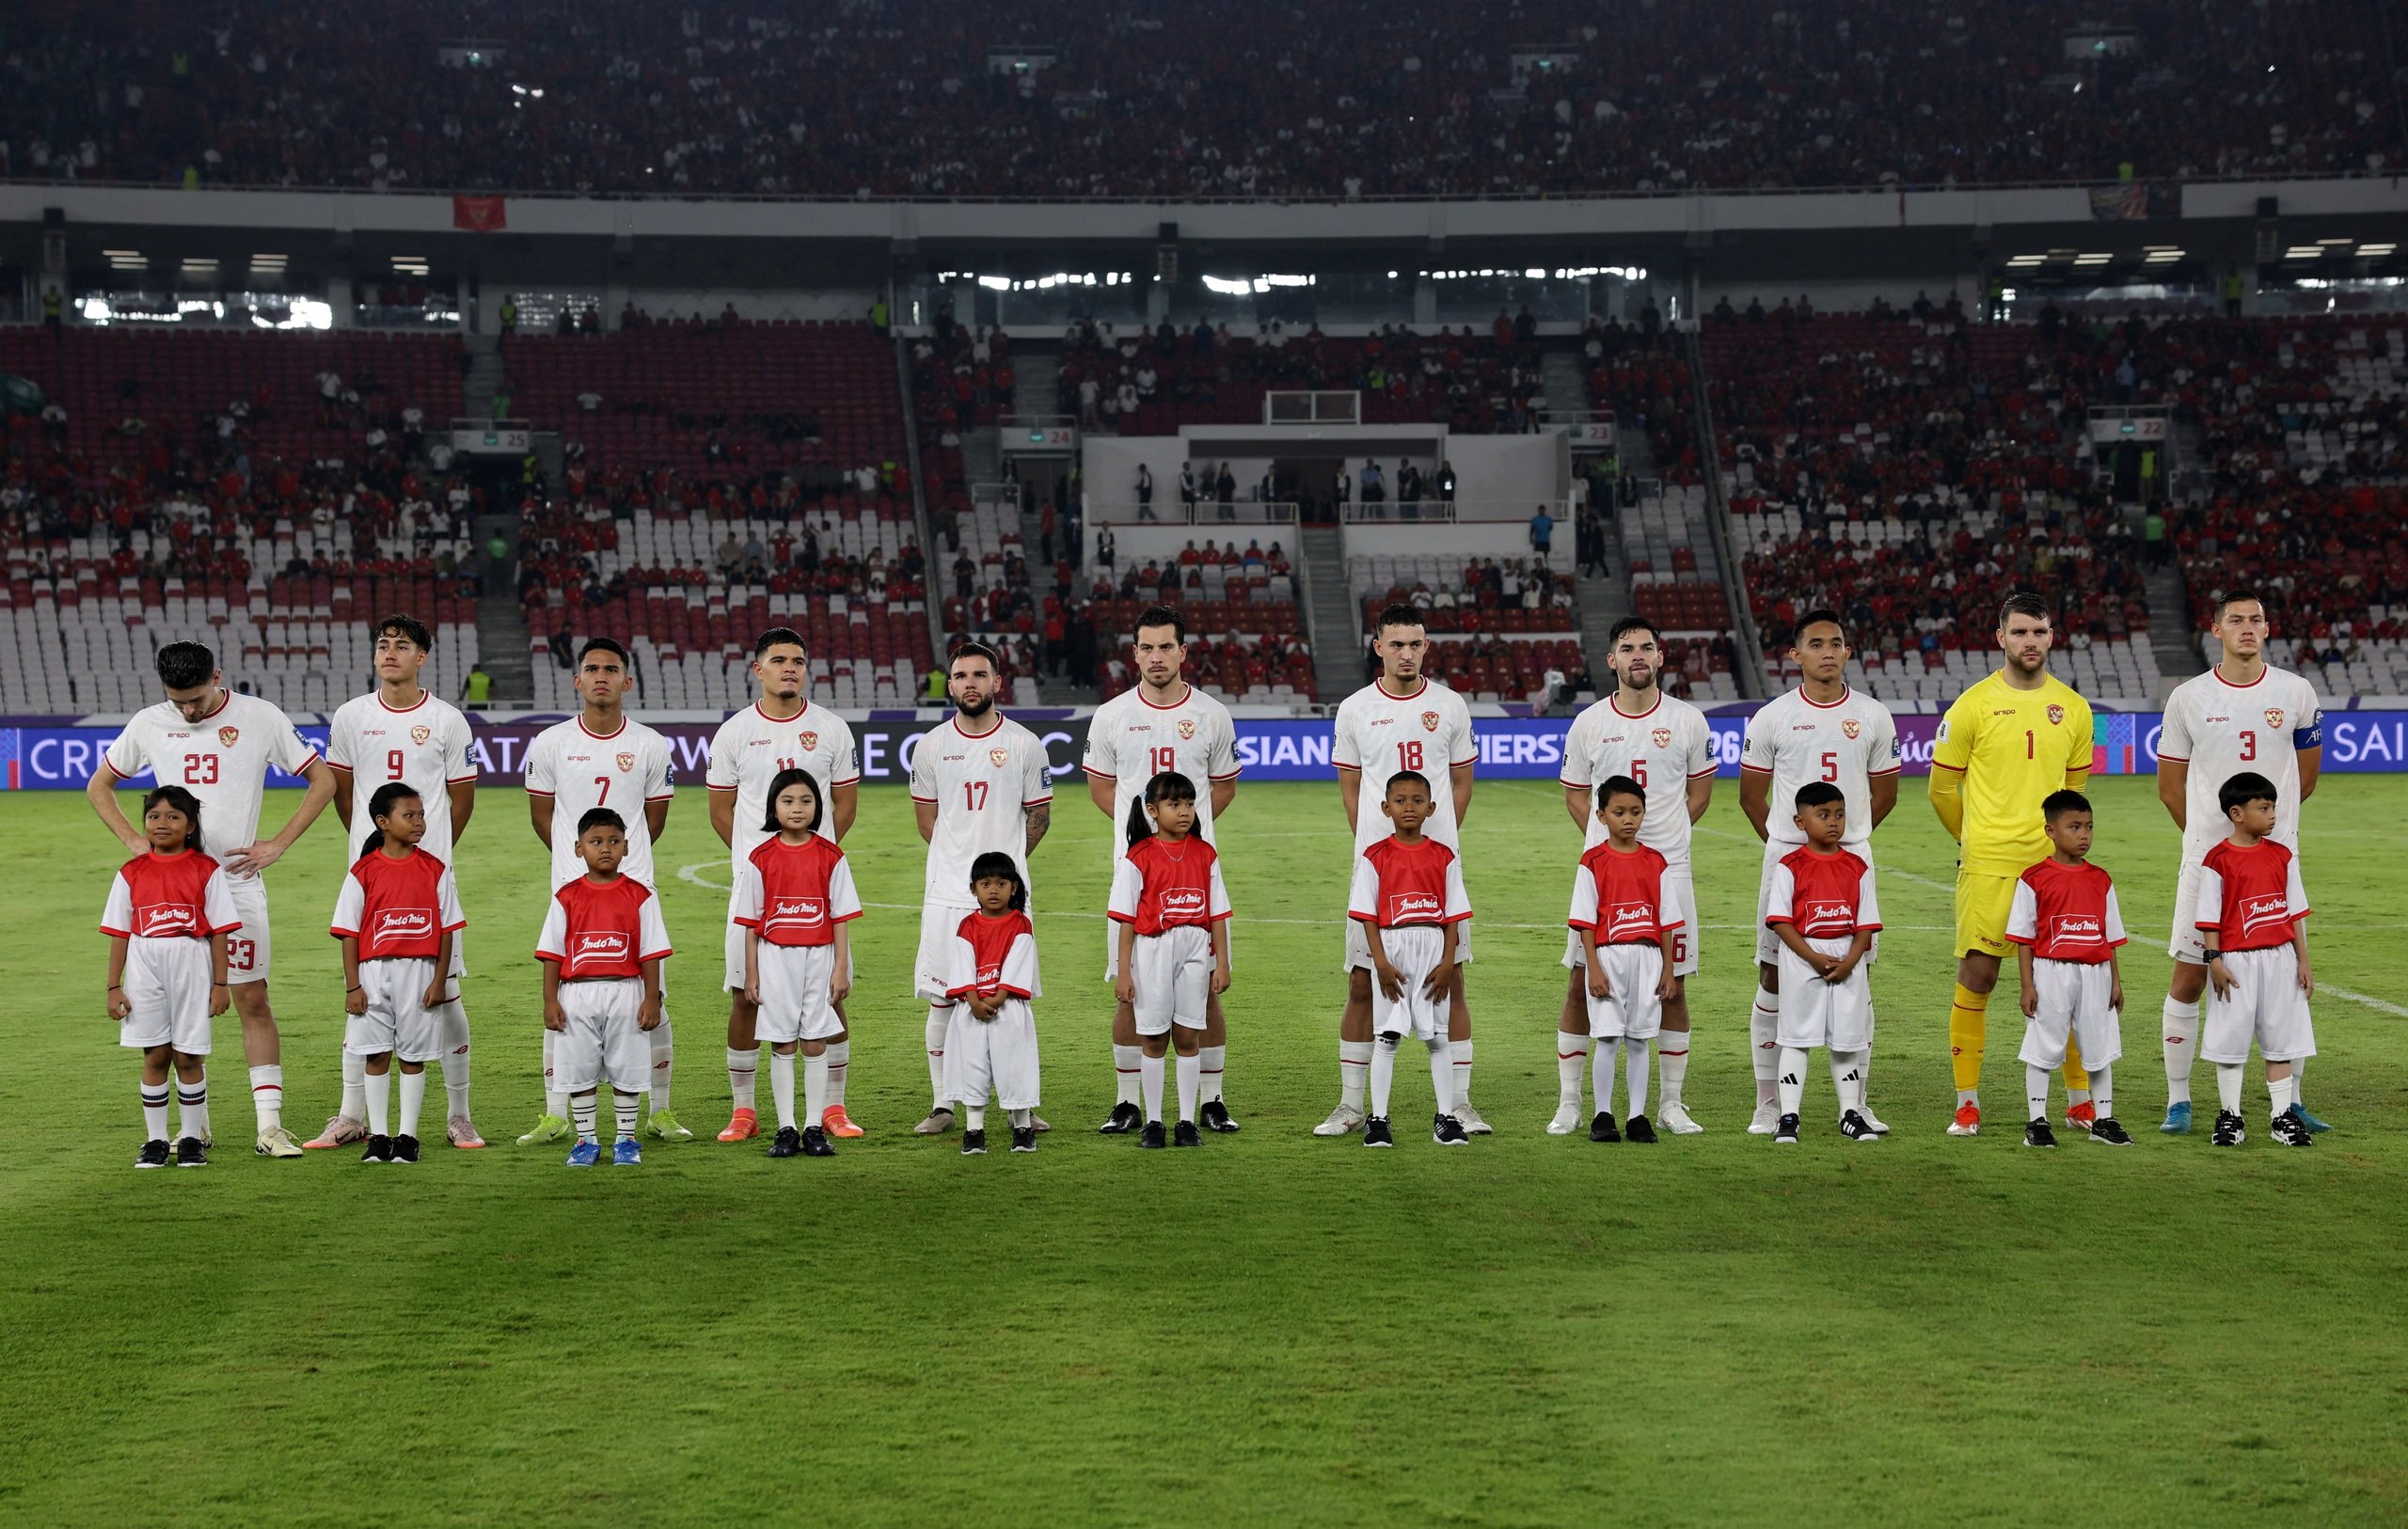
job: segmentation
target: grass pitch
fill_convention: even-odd
[[[2319,1043],[2306,1096],[2340,1127],[2306,1153],[2267,1145],[2256,1068],[2243,1151],[2161,1137],[2157,1018],[2177,840],[2146,779],[2100,781],[2100,849],[2132,925],[2118,1111],[2143,1140],[2133,1150],[2021,1151],[2013,998],[1993,1002],[1985,1136],[1946,1140],[1949,849],[1913,782],[1877,842],[1886,921],[1873,1097],[1896,1134],[1863,1147],[1832,1134],[1819,1059],[1799,1148],[1746,1137],[1754,844],[1726,781],[1697,840],[1705,932],[1688,1099],[1709,1132],[1649,1148],[1549,1138],[1562,907],[1578,845],[1551,784],[1483,781],[1469,823],[1479,1102],[1499,1134],[1457,1153],[1428,1146],[1420,1064],[1399,1066],[1397,1152],[1307,1135],[1331,1104],[1347,840],[1330,787],[1245,786],[1222,841],[1239,922],[1228,1095],[1244,1133],[1159,1156],[1090,1134],[1112,1098],[1101,950],[1106,824],[1069,780],[1037,861],[1048,1137],[1037,1156],[974,1159],[907,1134],[927,1102],[919,1006],[909,995],[922,854],[900,790],[867,792],[850,849],[863,892],[850,1109],[871,1132],[830,1161],[768,1162],[757,1144],[649,1145],[642,1171],[568,1172],[559,1151],[506,1145],[539,1109],[535,934],[546,866],[515,789],[487,789],[463,847],[479,1121],[497,1146],[372,1172],[347,1153],[254,1160],[237,1025],[221,1019],[211,1080],[221,1147],[208,1171],[136,1174],[135,1065],[102,1012],[99,912],[116,849],[72,795],[0,796],[13,1014],[0,1090],[0,1521],[18,1522],[2399,1522],[2407,1518],[2408,992],[2398,954],[2408,926],[2408,781],[2334,777],[2307,810]],[[290,1123],[308,1132],[337,1100],[341,979],[325,923],[343,856],[329,817],[271,876]],[[725,1119],[720,891],[669,880],[677,1109],[705,1137]],[[725,859],[690,789],[673,811],[662,864],[723,888]]]

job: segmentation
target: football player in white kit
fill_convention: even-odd
[[[1771,1136],[1779,1121],[1779,965],[1782,945],[1766,922],[1773,883],[1783,859],[1807,842],[1793,810],[1798,788],[1813,780],[1837,785],[1845,797],[1846,830],[1840,846],[1872,866],[1869,835],[1896,805],[1902,765],[1894,721],[1885,705],[1850,688],[1845,678],[1850,649],[1842,618],[1827,608],[1802,615],[1794,632],[1790,652],[1801,670],[1800,686],[1759,707],[1747,727],[1741,755],[1740,807],[1765,846],[1755,922],[1759,985],[1750,1022],[1758,1100],[1749,1133]],[[1888,1134],[1866,1102],[1859,1106],[1858,1114],[1876,1136]],[[1870,1076],[1868,1059],[1858,1067],[1860,1083]]]
[[[525,760],[525,780],[534,834],[550,852],[552,891],[586,875],[586,866],[576,853],[576,826],[589,810],[608,807],[626,822],[626,851],[618,871],[658,893],[654,850],[673,796],[673,755],[669,743],[658,732],[625,717],[624,699],[633,681],[627,654],[618,641],[592,637],[578,650],[574,684],[582,704],[579,716],[547,729],[531,743]],[[673,1056],[663,979],[663,1018],[646,1036],[651,1052],[649,1132],[665,1141],[691,1139],[671,1110],[670,1091]],[[554,1032],[547,1028],[544,1042],[546,1113],[518,1142],[525,1146],[571,1137],[567,1094],[554,1086]]]
[[[992,650],[975,641],[959,644],[948,662],[948,695],[957,712],[953,719],[917,739],[911,764],[911,786],[918,833],[928,845],[921,936],[915,964],[915,990],[930,1004],[924,1031],[933,1098],[930,1112],[913,1130],[929,1137],[950,1131],[955,1120],[944,1080],[944,1049],[956,1000],[948,996],[955,943],[962,920],[979,909],[971,889],[971,866],[983,852],[1004,853],[1012,859],[1028,887],[1027,859],[1050,827],[1052,786],[1045,749],[1038,736],[994,709],[1001,668]]]
[[[343,703],[331,721],[326,757],[340,786],[334,804],[346,834],[347,855],[372,824],[368,804],[380,787],[395,781],[411,787],[423,804],[426,829],[419,846],[456,873],[455,849],[475,807],[478,775],[472,733],[457,708],[422,688],[419,676],[430,654],[432,636],[425,624],[404,613],[380,620],[372,633],[377,689]],[[447,1138],[455,1148],[475,1149],[485,1144],[472,1124],[469,1108],[470,1036],[459,980],[465,975],[464,935],[456,932],[450,944],[451,998],[435,1012],[441,1027],[442,1070],[448,1100]],[[339,1111],[305,1147],[326,1150],[367,1140],[365,1059],[345,1047],[341,1054],[342,1096]]]
[[[1608,634],[1607,661],[1617,681],[1616,690],[1581,711],[1567,733],[1560,779],[1567,810],[1583,831],[1584,852],[1608,837],[1596,809],[1596,787],[1616,775],[1635,780],[1646,794],[1646,812],[1637,839],[1665,858],[1664,896],[1685,909],[1695,909],[1691,859],[1692,826],[1710,806],[1716,764],[1711,731],[1700,708],[1663,691],[1661,638],[1650,619],[1633,615],[1617,622]],[[1688,1057],[1690,1022],[1685,979],[1699,969],[1695,914],[1673,939],[1674,996],[1664,1001],[1656,1046],[1659,1101],[1655,1124],[1676,1134],[1696,1134],[1703,1128],[1690,1117],[1682,1096]],[[1566,1135],[1583,1125],[1583,1077],[1591,1048],[1585,962],[1577,931],[1570,931],[1561,962],[1570,969],[1556,1038],[1560,1106],[1547,1127],[1548,1134]]]
[[[2321,766],[2321,718],[2320,699],[2306,678],[2268,665],[2263,653],[2271,627],[2262,600],[2247,591],[2229,591],[2219,597],[2211,629],[2223,647],[2218,665],[2177,686],[2165,701],[2158,750],[2158,795],[2184,836],[2169,954],[2175,960],[2162,1010],[2162,1036],[2170,1103],[2161,1131],[2179,1135],[2191,1129],[2191,1077],[2198,1048],[2201,1001],[2208,975],[2195,903],[2201,859],[2229,830],[2218,794],[2226,779],[2247,770],[2268,777],[2278,790],[2273,840],[2298,852],[2300,803],[2315,790]],[[2312,1132],[2330,1128],[2299,1103],[2298,1115]],[[2295,1087],[2302,1068],[2293,1063]]]
[[[706,776],[711,827],[732,851],[732,864],[738,872],[753,850],[773,834],[767,828],[768,785],[780,770],[805,769],[826,789],[826,837],[839,844],[856,816],[861,775],[855,735],[842,717],[808,699],[808,656],[801,635],[780,625],[759,635],[751,669],[760,683],[759,701],[726,719],[712,739]],[[719,1141],[735,1143],[757,1136],[757,1006],[745,997],[745,928],[736,922],[736,891],[731,890],[723,980],[731,1000],[726,1052],[734,1111]],[[849,1030],[829,1040],[827,1100],[822,1119],[806,1122],[835,1137],[858,1137],[863,1133],[846,1113],[844,1087],[849,1058]],[[846,1023],[845,1001],[833,1003],[839,1024]]]
[[[1213,824],[1234,799],[1239,773],[1232,719],[1226,705],[1190,686],[1181,676],[1186,642],[1183,620],[1175,606],[1156,605],[1142,612],[1135,623],[1132,652],[1140,685],[1099,706],[1091,718],[1084,764],[1090,798],[1115,826],[1111,835],[1113,870],[1127,858],[1128,844],[1120,828],[1151,777],[1169,770],[1210,787],[1197,800],[1196,835],[1213,843]],[[1133,1004],[1117,1001],[1111,1029],[1117,1099],[1101,1134],[1137,1132],[1145,1123],[1139,1102],[1141,1053]],[[1238,1130],[1223,1098],[1227,1035],[1221,996],[1209,993],[1200,1048],[1200,1125],[1221,1133]],[[1107,922],[1106,982],[1117,979],[1117,926]]]
[[[270,1158],[302,1157],[302,1146],[282,1125],[282,1078],[278,1034],[268,997],[272,938],[262,872],[283,856],[336,796],[336,775],[275,704],[226,689],[213,652],[201,643],[183,641],[162,646],[153,661],[167,700],[134,715],[87,783],[87,796],[101,820],[131,853],[148,853],[148,840],[125,817],[115,797],[118,783],[149,768],[164,783],[188,789],[203,809],[204,850],[226,869],[242,927],[228,942],[232,1005],[240,1017],[257,1125],[256,1153]],[[307,792],[282,829],[269,840],[257,839],[267,770],[272,764],[307,780]]]
[[[1352,860],[1392,832],[1379,808],[1390,776],[1405,768],[1424,774],[1438,788],[1422,833],[1461,855],[1461,827],[1473,789],[1478,746],[1468,709],[1457,692],[1422,675],[1428,642],[1421,614],[1409,605],[1384,608],[1374,625],[1374,643],[1382,675],[1346,699],[1337,713],[1332,760],[1338,770],[1340,801],[1354,835]],[[1341,1102],[1313,1132],[1327,1138],[1346,1135],[1362,1127],[1374,1038],[1370,951],[1358,921],[1348,919],[1343,961],[1350,984],[1339,1032]],[[1458,924],[1455,970],[1450,981],[1448,1034],[1455,1069],[1455,1118],[1468,1134],[1489,1135],[1492,1128],[1468,1101],[1474,1047],[1462,968],[1472,961],[1471,921]]]

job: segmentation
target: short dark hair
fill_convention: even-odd
[[[1177,607],[1167,604],[1158,603],[1149,607],[1138,615],[1132,628],[1133,634],[1147,627],[1168,625],[1174,629],[1177,641],[1183,646],[1187,639],[1183,618]]]
[[[1816,607],[1800,616],[1792,631],[1792,649],[1801,647],[1806,630],[1816,624],[1830,624],[1839,629],[1844,644],[1847,639],[1847,631],[1845,622],[1837,612],[1827,607]]]
[[[1398,625],[1426,628],[1427,618],[1421,610],[1408,603],[1398,602],[1387,606],[1380,611],[1374,624],[1374,638],[1390,626]]]
[[[632,665],[626,649],[617,640],[603,637],[591,637],[578,650],[578,666],[581,668],[586,659],[594,653],[599,652],[610,654],[618,659],[623,669],[632,671]]]
[[[156,786],[142,797],[141,812],[145,817],[152,806],[164,802],[187,817],[187,829],[184,847],[188,849],[201,848],[200,816],[201,807],[196,796],[182,785],[166,784]]]
[[[2049,795],[2042,803],[2044,822],[2052,824],[2060,817],[2070,812],[2093,812],[2092,804],[2083,793],[2069,789],[2061,789]]]
[[[167,689],[189,689],[208,684],[218,669],[213,651],[204,644],[192,641],[177,641],[163,645],[154,655],[154,667],[161,684]]]
[[[1633,796],[1645,802],[1646,794],[1644,789],[1635,779],[1625,775],[1613,775],[1600,782],[1596,788],[1596,806],[1601,810],[1607,806],[1610,798],[1616,796]]]
[[[616,811],[603,807],[596,807],[589,810],[581,815],[578,823],[577,835],[581,838],[594,828],[601,827],[615,828],[624,834],[627,828],[625,820]]]
[[[1801,812],[1809,808],[1836,802],[1845,804],[1845,794],[1837,784],[1829,781],[1814,780],[1801,785],[1794,796],[1794,809]]]
[[[422,653],[432,653],[433,636],[425,623],[405,613],[394,613],[382,618],[372,630],[372,638],[380,638],[388,635],[402,638],[417,645]]]
[[[791,644],[802,649],[807,656],[809,649],[802,636],[791,627],[777,626],[763,631],[756,639],[753,654],[756,661],[772,647],[781,644]]]
[[[946,665],[948,671],[952,664],[965,657],[983,657],[994,671],[1000,675],[1003,667],[999,656],[994,650],[982,642],[971,639],[957,644],[949,653]]]
[[[1998,621],[1998,628],[2003,632],[2011,617],[2018,615],[2049,623],[2052,618],[2049,604],[2040,594],[2028,591],[2020,591],[2010,595],[2002,605]]]
[[[967,882],[974,888],[976,882],[990,877],[1008,880],[1015,888],[1007,906],[1014,911],[1024,910],[1026,904],[1026,887],[1018,866],[1009,855],[999,851],[988,851],[977,855],[971,867]]]
[[[1388,777],[1382,793],[1383,799],[1395,789],[1400,782],[1419,784],[1426,792],[1434,792],[1428,777],[1419,771],[1411,769],[1400,769]]]
[[[2243,588],[2236,590],[2227,590],[2219,594],[2215,602],[2212,620],[2220,622],[2228,607],[2238,603],[2258,603],[2263,609],[2265,603],[2259,594],[2252,590]]]
[[[811,791],[815,804],[812,827],[816,832],[826,819],[828,808],[827,797],[816,779],[808,771],[799,766],[781,769],[772,779],[766,795],[764,829],[772,834],[781,833],[783,827],[777,814],[777,800],[784,791],[796,784],[807,785]]]
[[[1633,631],[1643,631],[1661,644],[1661,631],[1649,617],[1634,614],[1619,619],[1608,631],[1606,645],[1609,653],[1618,645],[1623,637]]]
[[[2219,807],[2227,816],[2236,809],[2258,800],[2279,803],[2280,798],[2277,787],[2270,779],[2259,773],[2243,771],[2227,778],[2219,788],[2218,796]]]

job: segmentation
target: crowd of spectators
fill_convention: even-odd
[[[1572,0],[1519,0],[1507,25],[1484,0],[1296,8],[1261,0],[1165,10],[1028,0],[1005,14],[971,0],[860,0],[809,18],[740,8],[540,0],[500,9],[470,0],[307,14],[249,0],[197,10],[158,0],[93,0],[8,26],[0,61],[0,175],[192,183],[702,195],[1318,197],[1497,195],[2384,171],[2402,156],[2383,45],[2348,0],[2126,7],[2133,48],[2067,57],[2075,13],[2035,0],[1970,8],[1913,0],[1767,8],[1750,0],[1658,6],[1624,26]],[[1561,68],[1526,71],[1507,44],[1545,42],[1565,51]],[[438,63],[462,39],[475,39],[475,65]]]

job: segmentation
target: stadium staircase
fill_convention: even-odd
[[[498,533],[509,546],[506,556],[498,566],[486,560],[483,591],[476,606],[478,645],[483,667],[493,680],[493,705],[498,709],[532,708],[535,697],[530,628],[512,579],[518,555],[518,518],[508,513],[479,516],[476,532],[479,558],[484,558],[483,545]]]
[[[1542,355],[1542,375],[1547,410],[1558,418],[1576,418],[1591,408],[1581,361],[1581,352],[1554,346],[1546,350]]]
[[[462,413],[465,418],[481,418],[490,416],[494,395],[508,381],[506,365],[501,355],[499,337],[470,332],[464,335],[464,345],[471,360],[464,378]]]
[[[1324,703],[1333,706],[1363,685],[1359,616],[1351,600],[1344,563],[1342,532],[1338,526],[1307,524],[1301,527],[1299,544],[1302,559],[1297,570],[1305,581],[1307,629],[1312,649],[1316,685]]]
[[[1060,355],[1058,345],[1012,343],[1008,353],[1015,378],[1011,412],[1023,418],[1054,415],[1060,412],[1059,386]]]
[[[1728,604],[1730,628],[1739,657],[1735,678],[1743,698],[1760,700],[1769,695],[1761,640],[1748,603],[1743,561],[1737,554],[1738,537],[1732,515],[1724,473],[1710,469],[1705,476],[1708,503],[1706,519],[1722,575],[1722,586]],[[1703,353],[1694,329],[1685,337],[1692,389],[1689,403],[1694,412],[1702,462],[1714,465],[1721,461],[1706,385]]]
[[[2147,584],[2152,649],[2161,679],[2161,698],[2175,686],[2206,670],[2199,635],[2193,627],[2178,560],[2170,558],[2166,565],[2149,572]]]

